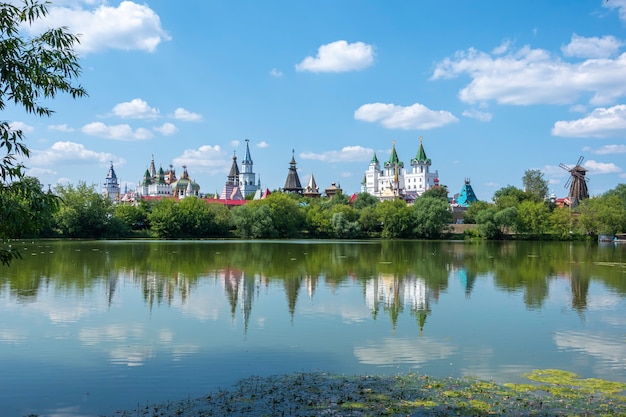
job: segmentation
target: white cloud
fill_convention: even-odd
[[[279,70],[275,68],[272,68],[270,71],[270,75],[278,78],[283,76],[283,73]]]
[[[30,30],[38,32],[48,27],[56,27],[65,26],[71,28],[72,32],[79,35],[80,44],[76,45],[76,51],[86,53],[109,49],[132,50],[142,50],[153,53],[162,41],[171,39],[169,35],[163,30],[159,16],[146,4],[140,4],[130,1],[122,1],[117,7],[101,4],[95,9],[87,10],[84,4],[65,7],[50,6],[48,18],[36,23]]]
[[[374,153],[373,149],[360,146],[347,146],[339,150],[328,151],[321,153],[316,153],[310,152],[300,153],[299,157],[303,159],[316,160],[332,163],[337,162],[358,162],[369,161]]]
[[[542,49],[533,49],[526,46],[516,51],[510,51],[505,55],[496,57],[473,48],[457,52],[453,58],[447,58],[437,64],[431,80],[457,77],[463,75],[469,75],[472,81],[459,91],[459,97],[463,102],[472,103],[493,100],[501,104],[524,105],[543,103],[548,104],[573,104],[580,96],[591,95],[590,104],[597,105],[612,103],[620,97],[626,95],[626,54],[622,54],[614,59],[589,59],[574,63],[568,63]]]
[[[626,153],[626,145],[606,145],[594,150],[589,149],[592,153],[600,155],[604,155],[609,154],[609,155],[616,154]]]
[[[570,43],[560,48],[565,56],[584,58],[608,58],[617,54],[623,43],[623,42],[612,36],[608,35],[601,38],[597,37],[584,37],[573,34]]]
[[[170,136],[178,132],[178,129],[174,124],[167,122],[162,125],[163,126],[157,127],[155,127],[152,129],[160,133],[164,136]]]
[[[296,71],[325,72],[345,72],[349,71],[362,70],[372,65],[374,61],[374,48],[370,45],[361,42],[357,42],[350,44],[343,40],[339,40],[319,47],[317,57],[307,57],[300,63],[296,65]]]
[[[198,121],[202,120],[202,116],[199,114],[191,112],[183,108],[177,108],[174,113],[174,118],[179,120],[186,121]]]
[[[611,9],[618,9],[619,18],[623,21],[626,21],[626,0],[612,0],[610,1],[603,1],[602,3],[603,7],[605,7]]]
[[[18,130],[23,131],[21,132],[25,134],[33,132],[35,130],[34,127],[27,124],[23,122],[18,121],[14,121],[10,123],[10,129],[15,131]]]
[[[237,147],[239,146],[240,142],[239,140],[232,140],[231,143],[232,146],[236,148]]]
[[[354,115],[355,119],[370,122],[380,122],[384,127],[392,129],[402,129],[406,130],[415,129],[430,129],[444,126],[451,123],[455,123],[459,121],[452,113],[445,111],[434,111],[429,109],[422,104],[416,103],[408,107],[398,106],[394,104],[376,103],[369,103],[362,106],[355,111]]]
[[[601,174],[618,173],[622,171],[619,167],[612,163],[606,163],[598,162],[594,160],[589,160],[585,162],[584,161],[583,165],[589,172],[589,174]]]
[[[157,118],[159,114],[159,110],[149,106],[147,102],[139,98],[135,98],[128,102],[119,103],[113,107],[113,112],[116,116],[124,118],[143,119],[152,119]]]
[[[228,171],[232,163],[232,157],[224,152],[219,145],[212,146],[208,145],[204,145],[196,149],[186,149],[181,156],[174,158],[173,163],[177,166],[186,165],[190,170],[190,175],[193,176],[195,174],[191,170],[196,172],[208,173],[211,175],[218,175],[223,174]]]
[[[32,149],[29,164],[33,166],[32,170],[47,166],[72,165],[95,165],[107,166],[112,160],[118,165],[123,165],[126,161],[109,153],[103,152],[98,152],[87,149],[83,144],[67,141],[54,143],[50,148],[43,150]]]
[[[475,119],[481,121],[485,122],[489,122],[492,118],[493,117],[491,113],[487,112],[480,111],[476,109],[471,109],[463,111],[462,115],[466,117]]]
[[[66,124],[61,124],[59,125],[49,125],[48,128],[50,130],[68,133],[75,131],[75,129],[71,127]]]
[[[144,128],[140,128],[133,130],[132,127],[127,124],[114,125],[110,126],[100,122],[93,122],[82,127],[82,132],[89,135],[103,137],[109,139],[128,141],[144,140],[152,138],[152,133],[148,130]]]
[[[626,105],[618,105],[608,108],[598,108],[594,110],[587,116],[580,119],[569,121],[557,121],[554,126],[551,133],[556,136],[571,137],[593,137],[598,138],[614,136],[618,135],[623,136],[626,132]]]
[[[263,141],[259,142],[256,146],[259,148],[265,148],[269,147],[269,145],[266,141]]]

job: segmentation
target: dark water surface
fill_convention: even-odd
[[[8,268],[0,266],[0,416],[99,416],[149,403],[201,396],[211,390],[228,387],[242,377],[304,371],[325,371],[347,374],[386,374],[419,372],[441,377],[472,375],[501,382],[524,381],[522,374],[534,369],[558,368],[582,375],[626,382],[626,245],[583,243],[539,243],[517,242],[487,243],[442,242],[226,241],[37,241],[18,244],[25,258]]]

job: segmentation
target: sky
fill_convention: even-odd
[[[283,188],[293,153],[303,187],[313,174],[321,192],[335,182],[348,194],[357,193],[373,155],[386,162],[393,144],[406,167],[417,153],[421,139],[441,183],[454,195],[468,178],[479,199],[490,201],[495,191],[509,185],[521,188],[525,170],[540,170],[556,197],[566,197],[568,173],[560,164],[573,167],[582,156],[591,195],[599,195],[626,181],[626,0],[475,1],[275,0],[225,0],[147,1],[53,0],[46,20],[23,30],[32,35],[47,27],[66,26],[82,40],[76,48],[83,71],[78,81],[90,96],[77,99],[62,95],[44,103],[56,112],[49,118],[39,118],[7,105],[0,117],[23,131],[32,156],[24,162],[28,173],[47,185],[85,182],[100,189],[111,163],[123,188],[134,189],[152,160],[165,169],[172,165],[180,177],[184,165],[203,193],[221,192],[235,155],[240,167],[248,138],[254,170],[264,189]]]

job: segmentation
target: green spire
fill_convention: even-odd
[[[375,151],[372,159],[370,163],[371,164],[378,164],[379,162],[377,158]]]
[[[429,165],[431,164],[431,160],[427,158],[423,145],[423,137],[420,136],[420,145],[416,156],[411,162],[413,166],[414,163],[421,164],[425,164]]]
[[[388,163],[391,164],[398,164],[400,163],[395,147],[395,142],[394,140],[392,146],[392,150]]]

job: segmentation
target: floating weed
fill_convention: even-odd
[[[242,380],[230,390],[221,390],[205,397],[151,409],[160,416],[175,416],[188,417],[195,416],[347,416],[390,416],[394,417],[415,416],[523,416],[607,416],[626,415],[626,397],[617,394],[624,390],[625,384],[595,379],[583,379],[572,373],[556,370],[531,371],[527,376],[537,384],[498,384],[473,378],[433,378],[413,373],[393,376],[341,376],[324,373],[300,373],[262,378],[254,377]],[[144,411],[120,412],[115,415],[121,417],[148,416]]]

